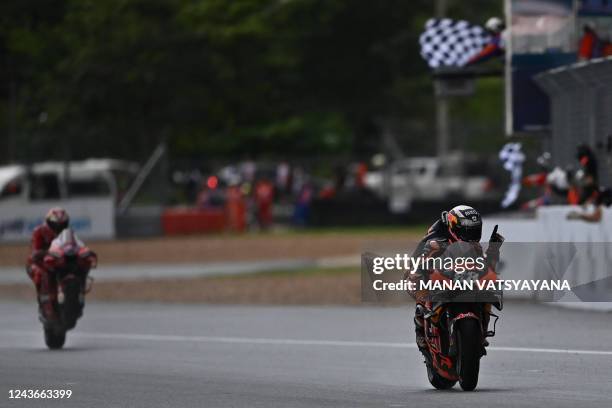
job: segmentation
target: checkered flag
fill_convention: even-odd
[[[491,38],[482,27],[471,24],[464,20],[456,21],[449,19],[431,19],[426,22],[425,30],[421,35],[419,40],[421,47],[421,55],[427,62],[431,68],[437,68],[445,66],[463,67],[473,57],[477,54],[490,42]]]

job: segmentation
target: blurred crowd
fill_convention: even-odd
[[[537,198],[526,202],[522,205],[522,209],[531,209],[546,205],[565,204],[582,206],[580,211],[570,211],[566,219],[573,220],[579,219],[584,221],[597,222],[601,220],[603,206],[610,206],[612,202],[612,195],[609,187],[600,185],[598,160],[592,148],[585,144],[579,144],[576,148],[575,162],[564,167],[551,165],[552,157],[550,153],[545,152],[536,160],[541,171],[525,176],[522,181],[524,187],[541,188],[541,195]]]
[[[365,176],[367,172],[367,165],[362,162],[336,166],[328,177],[316,176],[302,166],[284,161],[273,163],[266,163],[246,160],[241,162],[224,166],[216,171],[205,173],[197,169],[186,171],[176,171],[173,175],[173,182],[185,192],[186,201],[203,210],[225,208],[231,229],[240,230],[257,228],[263,230],[270,228],[275,220],[280,217],[298,226],[306,226],[309,222],[313,200],[332,200],[340,190],[359,190],[365,188]]]

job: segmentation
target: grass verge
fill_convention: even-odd
[[[337,304],[352,305],[361,303],[360,272],[358,268],[309,268],[301,270],[287,270],[264,272],[254,274],[223,277],[209,277],[182,279],[161,279],[119,282],[95,282],[92,292],[87,296],[88,300],[107,301],[230,304]],[[31,284],[20,284],[0,285],[0,298],[7,299],[35,300],[34,289]]]

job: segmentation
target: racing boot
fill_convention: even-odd
[[[484,334],[482,343],[483,347],[488,347],[489,343],[486,337],[488,332],[488,328],[490,319],[491,304],[487,304],[484,306],[483,321],[483,332]]]
[[[418,348],[425,358],[427,363],[431,363],[431,356],[429,351],[427,345],[424,328],[424,308],[421,304],[417,304],[415,310],[414,322],[415,326],[416,342]]]
[[[55,301],[51,300],[49,295],[39,295],[39,320],[45,325],[52,324],[57,321],[57,316],[55,310]]]
[[[46,271],[40,274],[40,284],[38,288],[39,316],[39,320],[45,325],[54,323],[57,319],[55,308],[57,293],[57,287],[54,276],[50,276],[51,274]]]

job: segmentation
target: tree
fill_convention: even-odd
[[[380,118],[400,118],[425,132],[433,130],[431,86],[428,70],[418,55],[418,35],[432,11],[429,1],[384,0],[375,2],[367,0],[179,0],[48,0],[40,2],[14,0],[1,5],[0,52],[3,56],[0,74],[10,86],[0,92],[0,127],[7,133],[13,122],[22,160],[61,155],[56,146],[70,144],[72,157],[103,156],[144,157],[160,139],[168,140],[174,154],[220,156],[248,153],[262,155],[307,155],[342,152],[356,154],[376,150]]]

